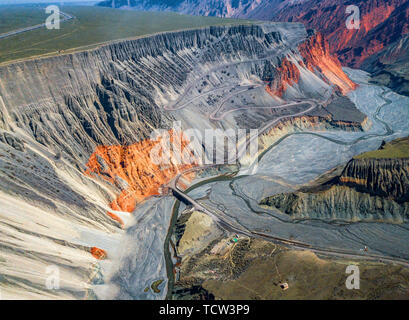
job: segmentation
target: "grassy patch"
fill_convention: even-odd
[[[342,260],[325,260],[317,257],[313,252],[289,250],[267,258],[257,258],[251,261],[247,269],[236,279],[207,280],[203,283],[203,287],[214,295],[218,299],[248,300],[246,299],[265,300],[321,299],[407,299],[409,292],[408,280],[409,276],[409,270],[401,266],[387,265],[363,261],[353,262]],[[345,283],[347,276],[346,267],[351,264],[358,264],[360,271],[360,290],[347,290]],[[278,285],[284,282],[289,284],[288,290],[284,291]]]
[[[405,158],[409,158],[409,137],[401,138],[385,144],[381,149],[364,153],[360,155],[355,157],[355,159],[388,159]]]
[[[154,281],[151,285],[151,289],[152,289],[154,293],[159,293],[161,292],[159,288],[159,287],[162,283],[164,280],[162,279],[160,280]]]
[[[0,6],[0,34],[5,33],[10,31],[27,27],[44,23],[47,17],[44,7],[36,5],[30,5],[29,7],[25,7],[18,5],[16,6]]]
[[[60,30],[49,30],[45,28],[38,29],[0,40],[0,63],[41,55],[56,54],[61,50],[65,51],[91,48],[102,43],[115,40],[138,37],[161,32],[199,28],[213,25],[240,24],[246,24],[251,22],[245,20],[227,19],[212,17],[205,17],[191,16],[168,12],[146,12],[130,11],[99,7],[63,6],[61,10],[76,17],[75,19],[61,23]],[[42,11],[36,6],[25,8],[11,6],[2,8],[2,13],[7,19],[14,21],[8,29],[3,26],[4,31],[10,31],[25,26],[37,24]],[[33,16],[32,20],[26,20],[27,16]]]

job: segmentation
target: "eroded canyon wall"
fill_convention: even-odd
[[[409,217],[409,159],[352,159],[345,167],[340,175],[322,185],[308,186],[301,189],[297,192],[277,195],[262,200],[261,204],[275,208],[289,215],[295,219],[318,219],[355,222],[360,221],[371,221],[400,223],[408,221]]]
[[[259,20],[299,22],[324,34],[329,40],[331,53],[337,54],[342,64],[354,67],[359,67],[365,59],[378,52],[409,32],[409,2],[405,0],[355,0],[351,1],[337,0],[307,0],[303,1],[285,0],[181,0],[174,1],[154,0],[131,0],[130,5],[140,10],[166,11],[171,10],[186,14],[253,19]],[[359,8],[360,25],[358,29],[346,29],[346,22],[351,13],[346,11],[347,7],[352,5]],[[127,0],[116,0],[114,4],[117,8],[128,5]],[[100,5],[113,7],[112,0],[100,2]]]
[[[251,80],[263,82],[255,71],[261,69],[267,59],[277,71],[282,60],[301,61],[302,57],[297,47],[309,37],[301,24],[284,23],[228,27],[217,27],[163,34],[105,45],[93,50],[0,66],[0,195],[2,203],[0,230],[6,277],[15,287],[28,282],[32,290],[25,293],[29,297],[82,297],[87,296],[91,281],[97,273],[95,259],[110,259],[112,251],[117,247],[124,219],[139,201],[155,193],[160,185],[184,168],[172,166],[160,176],[148,160],[146,152],[151,148],[150,134],[157,128],[169,130],[174,120],[181,120],[182,126],[193,125],[221,129],[226,123],[233,128],[239,125],[234,122],[209,122],[209,113],[215,105],[193,105],[189,111],[183,112],[165,110],[166,106],[192,90],[194,95],[200,94],[191,84],[204,78],[215,87],[222,83],[222,67],[230,66],[231,73],[230,80],[237,84]],[[297,65],[301,73],[300,84],[312,82],[314,86],[299,86],[290,93],[299,97],[314,97],[318,87],[328,92],[341,86],[327,78],[322,70]],[[35,289],[43,286],[46,265],[57,264],[61,269],[63,290],[52,293]],[[18,297],[20,292],[16,289],[9,296]],[[292,96],[284,92],[284,99]]]

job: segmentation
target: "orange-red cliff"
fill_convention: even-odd
[[[281,61],[281,65],[275,70],[275,76],[273,81],[266,86],[267,92],[273,95],[281,97],[284,93],[288,87],[299,82],[300,76],[300,72],[296,65],[292,62],[286,58]]]
[[[299,67],[307,68],[312,72],[318,74],[328,83],[334,85],[342,94],[346,94],[350,91],[355,89],[357,86],[344,72],[338,59],[331,54],[328,43],[319,32],[308,37],[308,39],[299,45],[298,49],[302,59],[296,64],[286,57],[282,60],[279,66],[275,67],[271,73],[272,77],[265,77],[271,79],[263,79],[268,83],[266,87],[267,92],[272,95],[282,97],[284,93],[290,86],[299,83],[301,75]]]
[[[359,67],[364,60],[371,55],[381,50],[386,46],[396,41],[403,35],[409,33],[409,1],[405,0],[354,0],[350,1],[338,0],[323,0],[319,1],[305,1],[301,3],[288,4],[284,6],[275,14],[273,19],[283,21],[302,22],[309,28],[316,30],[324,34],[327,38],[330,44],[331,53],[336,54],[343,65],[348,65],[354,67]],[[352,15],[345,10],[350,5],[354,5],[359,8],[360,18],[360,25],[359,29],[348,29],[346,26],[346,19]]]
[[[310,71],[318,71],[331,83],[337,86],[343,94],[345,94],[352,90],[353,90],[358,86],[353,82],[352,82],[342,69],[341,63],[336,57],[332,56],[329,48],[329,44],[322,35],[321,33],[317,33],[309,37],[305,42],[303,42],[298,48],[303,58],[303,62]]]
[[[165,164],[158,164],[152,159],[151,154],[152,149],[157,146],[159,142],[147,139],[128,146],[119,145],[107,146],[98,146],[95,151],[91,156],[87,164],[86,174],[92,176],[96,174],[117,187],[121,190],[116,199],[110,203],[110,208],[115,211],[133,212],[137,203],[152,195],[159,195],[158,188],[162,185],[167,183],[181,171],[194,167],[195,163],[189,164],[178,162],[173,157],[170,162]],[[110,217],[122,224],[121,219],[111,212],[107,212]],[[185,139],[181,139],[182,150],[186,147],[188,143]],[[173,143],[173,136],[170,141]]]

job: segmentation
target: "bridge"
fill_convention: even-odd
[[[184,173],[181,173],[178,175],[167,184],[167,188],[171,189],[174,196],[179,199],[188,204],[191,204],[196,210],[204,213],[211,217],[215,223],[219,225],[223,229],[227,231],[249,237],[253,236],[251,231],[242,226],[237,225],[232,222],[227,220],[223,214],[219,214],[216,210],[210,210],[188,195],[182,191],[177,187],[177,183],[180,177]],[[197,169],[196,167],[192,169]]]
[[[180,173],[166,185],[172,192],[174,196],[184,202],[192,205],[195,209],[208,215],[224,230],[244,236],[261,239],[303,250],[308,250],[320,254],[339,257],[346,259],[358,259],[388,263],[393,263],[407,267],[409,267],[409,261],[401,258],[373,254],[363,253],[348,250],[332,248],[326,248],[308,244],[301,242],[277,237],[267,234],[249,230],[243,226],[234,223],[222,212],[218,213],[215,209],[210,210],[186,194],[177,187],[178,180],[183,173]],[[187,171],[196,170],[198,168],[193,168]]]

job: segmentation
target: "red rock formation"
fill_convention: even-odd
[[[136,204],[151,195],[158,195],[158,188],[162,185],[167,183],[181,171],[188,169],[196,164],[177,163],[173,155],[170,163],[162,165],[155,164],[151,157],[151,150],[161,142],[147,139],[128,146],[117,145],[109,146],[98,146],[86,165],[88,168],[85,173],[90,176],[97,174],[105,180],[118,187],[121,191],[115,200],[110,204],[111,210],[119,211],[132,212],[135,208]],[[119,217],[108,211],[109,216],[123,225],[122,221]],[[185,139],[181,139],[182,151],[186,147],[188,143]],[[170,143],[174,142],[172,135]]]
[[[303,58],[303,63],[310,71],[319,72],[331,83],[337,86],[344,95],[358,86],[353,82],[352,82],[344,72],[340,63],[339,60],[331,55],[328,43],[320,33],[316,33],[315,35],[309,37],[304,43],[300,44],[298,49]]]
[[[304,23],[309,28],[314,29],[324,34],[329,41],[331,53],[336,53],[343,64],[355,67],[359,67],[366,58],[399,39],[404,34],[409,33],[409,0],[356,0],[346,2],[342,0],[322,0],[320,1],[304,1],[303,3],[283,6],[275,17],[276,20],[287,21],[295,21]],[[355,5],[359,7],[361,16],[360,28],[349,30],[346,26],[346,19],[350,14],[346,13],[346,9],[348,5]]]
[[[280,0],[220,0],[216,1],[210,0],[192,1],[188,0],[172,1],[174,4],[165,4],[166,1],[158,0],[140,1],[135,6],[140,9],[157,10],[175,10],[185,14],[218,16],[271,21],[283,21],[302,22],[308,27],[324,34],[329,41],[332,54],[336,53],[342,64],[358,68],[366,58],[399,39],[404,34],[409,33],[409,0],[403,0]],[[359,30],[350,30],[346,28],[346,21],[349,15],[345,10],[350,4],[359,7],[361,15],[361,26]],[[157,5],[158,1],[162,4]]]
[[[320,73],[320,75],[327,83],[335,85],[344,95],[358,86],[351,81],[342,69],[342,67],[338,59],[331,55],[328,43],[320,33],[318,33],[311,36],[304,42],[298,48],[303,60],[298,61],[299,66],[306,68],[315,73]],[[286,57],[281,62],[280,66],[274,70],[273,80],[267,84],[266,89],[269,94],[276,96],[282,97],[287,88],[299,82],[300,78],[300,71],[296,65]]]
[[[103,260],[107,258],[107,254],[105,250],[96,247],[92,247],[90,250],[91,254],[97,259],[99,260]]]
[[[267,92],[273,95],[281,97],[284,93],[286,89],[294,84],[299,82],[300,76],[300,72],[295,64],[286,58],[281,61],[281,65],[276,70],[274,80],[269,84],[266,87]]]
[[[122,228],[124,227],[124,223],[122,219],[115,214],[111,212],[107,212],[108,216],[112,217],[110,218],[112,219],[120,223],[120,224]]]

